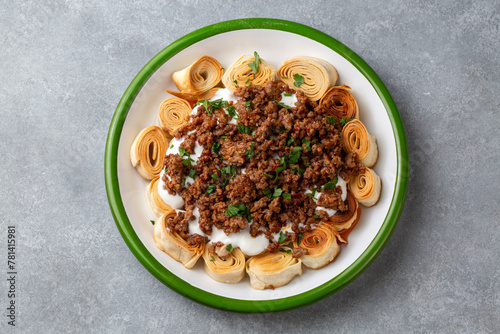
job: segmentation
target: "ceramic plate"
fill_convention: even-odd
[[[245,312],[263,312],[280,311],[310,304],[328,296],[345,286],[361,273],[375,258],[386,244],[396,225],[403,206],[407,185],[407,149],[403,127],[394,102],[381,80],[363,60],[348,48],[333,38],[307,26],[287,21],[268,19],[244,19],[224,22],[202,28],[179,39],[157,54],[137,75],[123,95],[111,123],[106,146],[105,173],[107,192],[111,210],[119,230],[130,249],[147,269],[170,288],[191,299],[209,306],[232,311]],[[288,285],[272,290],[257,291],[250,288],[248,276],[237,284],[225,284],[214,281],[205,273],[201,259],[193,269],[189,270],[156,248],[153,237],[153,227],[149,221],[156,218],[147,204],[146,189],[148,182],[142,179],[130,163],[129,152],[133,139],[144,128],[157,123],[157,110],[162,101],[170,96],[165,89],[176,89],[171,78],[172,73],[186,67],[203,55],[209,55],[215,58],[226,68],[242,54],[253,54],[254,51],[277,69],[288,58],[305,55],[324,59],[335,66],[339,75],[338,83],[350,86],[359,106],[360,118],[370,133],[377,137],[379,152],[379,159],[374,169],[382,179],[383,189],[379,203],[371,208],[362,208],[361,219],[349,237],[349,244],[343,246],[337,259],[324,268],[317,270],[304,269],[303,276],[294,278]]]

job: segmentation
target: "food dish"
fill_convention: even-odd
[[[254,57],[243,55],[230,65],[225,73],[219,62],[212,57],[204,55],[185,69],[174,72],[172,78],[179,90],[176,95],[185,94],[198,99],[182,103],[179,98],[168,98],[159,106],[159,118],[166,137],[172,137],[167,149],[162,170],[155,176],[147,191],[150,206],[158,217],[154,235],[156,246],[190,270],[204,252],[205,270],[215,281],[237,283],[244,277],[239,269],[245,266],[250,279],[250,286],[255,289],[276,288],[288,284],[294,276],[302,274],[301,265],[313,269],[323,268],[339,255],[340,244],[347,244],[347,237],[359,220],[361,212],[356,199],[359,194],[363,202],[373,206],[380,198],[381,180],[373,169],[366,172],[364,162],[372,168],[378,155],[376,141],[358,118],[335,118],[341,114],[350,114],[354,108],[354,117],[360,117],[356,102],[346,85],[336,87],[337,72],[333,65],[319,58],[299,57],[287,60],[278,69],[278,77],[274,76],[275,69],[254,51]],[[150,157],[162,149],[152,145],[142,130],[132,144],[131,161],[141,175],[142,165],[137,165],[137,146],[143,150],[141,156]],[[260,259],[277,258],[264,253],[282,252],[279,257],[285,265],[273,267],[267,259],[265,276],[259,268]],[[233,78],[231,90],[221,85],[220,78]],[[200,98],[217,86],[217,91],[211,99]],[[347,189],[350,180],[356,181],[353,193]],[[174,117],[164,118],[167,108]],[[223,264],[222,270],[211,262]],[[179,72],[184,79],[179,85]],[[361,130],[348,132],[349,127]],[[349,140],[342,140],[345,131]],[[194,108],[188,113],[190,103]]]
[[[110,205],[120,231],[132,251],[152,273],[176,291],[197,301],[214,307],[243,312],[276,311],[302,306],[325,297],[346,285],[370,264],[386,243],[396,224],[404,200],[407,181],[406,144],[399,116],[390,96],[378,77],[361,59],[344,46],[330,37],[311,28],[285,21],[252,19],[231,21],[206,28],[189,35],[168,47],[150,62],[132,83],[117,109],[117,113],[111,124],[106,153],[106,181]],[[146,115],[138,111],[146,109],[155,110],[166,97],[162,92],[165,86],[165,78],[172,76],[171,68],[183,68],[191,63],[185,58],[191,53],[191,62],[199,56],[200,52],[213,55],[223,63],[227,59],[234,59],[242,53],[267,49],[271,53],[265,58],[278,63],[297,54],[296,43],[306,46],[315,57],[329,60],[343,71],[339,73],[339,81],[367,93],[356,97],[361,109],[369,105],[370,112],[363,121],[372,129],[384,154],[378,158],[377,171],[383,170],[380,176],[384,181],[384,191],[380,201],[371,214],[364,217],[360,224],[361,228],[351,235],[349,239],[357,239],[359,246],[339,256],[339,268],[332,270],[328,267],[324,274],[307,278],[309,283],[304,285],[302,279],[277,290],[258,294],[237,287],[221,289],[217,284],[208,285],[197,279],[196,274],[187,276],[175,264],[158,262],[155,244],[148,244],[142,236],[148,232],[141,227],[149,209],[144,197],[145,207],[136,207],[132,204],[141,198],[137,193],[137,187],[145,187],[142,178],[126,184],[120,180],[133,178],[130,170],[122,164],[123,158],[129,164],[125,146],[129,147],[134,138],[127,137],[126,133],[138,133],[145,125],[154,123],[154,114]],[[225,41],[232,40],[237,36],[240,42],[233,45],[234,51],[228,50],[219,57]],[[279,42],[282,56],[271,47]],[[384,129],[391,129],[390,134],[383,135]],[[366,224],[372,220],[378,220],[377,224]]]

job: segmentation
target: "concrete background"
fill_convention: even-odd
[[[0,8],[0,219],[0,325],[0,333],[138,333],[142,332],[287,333],[404,333],[408,332],[473,333],[499,333],[500,329],[499,129],[500,61],[500,3],[496,1],[371,1],[367,4],[342,1],[135,1],[127,3],[90,0],[82,1],[2,1]],[[358,53],[379,75],[392,94],[405,125],[410,155],[410,181],[406,205],[395,234],[377,260],[354,282],[330,298],[305,308],[277,314],[235,314],[208,308],[176,294],[152,276],[129,251],[116,228],[107,203],[103,175],[103,157],[108,126],[119,99],[134,76],[150,58],[174,40],[200,27],[221,21],[248,17],[271,17],[291,20],[312,26],[336,38]],[[17,226],[17,328],[7,325],[6,241],[8,224]]]

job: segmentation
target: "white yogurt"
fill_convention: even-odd
[[[209,236],[211,242],[216,243],[220,241],[226,245],[231,244],[234,248],[239,247],[245,255],[251,256],[259,254],[267,248],[269,244],[269,240],[262,234],[255,238],[250,235],[250,227],[243,229],[236,233],[232,233],[228,235],[222,230],[218,230],[214,225],[211,236]]]
[[[338,180],[336,186],[340,186],[342,190],[342,192],[341,197],[343,201],[345,201],[347,196],[347,185],[346,187],[347,182],[339,176],[338,175]],[[325,211],[329,216],[333,216],[338,211],[332,209],[323,207],[321,206],[317,206],[316,210]],[[315,195],[313,199],[316,203],[317,205],[317,201],[321,194],[321,191],[320,191],[322,187],[318,187],[316,191]],[[305,195],[309,194],[313,194],[311,190],[307,188],[307,189],[304,190]]]
[[[298,101],[296,97],[296,94],[292,94],[291,96],[287,96],[283,95],[286,93],[281,93],[281,102],[287,106],[294,108],[296,102]]]
[[[193,214],[195,218],[194,220],[190,220],[189,223],[189,234],[191,235],[196,233],[202,236],[206,236],[206,234],[200,229],[199,224],[199,219],[200,217],[199,210],[196,206],[194,210],[193,209]]]
[[[173,195],[168,192],[169,191],[164,188],[165,186],[165,182],[161,179],[163,179],[163,175],[166,175],[168,180],[170,181],[170,177],[163,170],[160,175],[159,181],[158,184],[158,193],[162,200],[174,209],[182,209],[184,206],[184,201],[180,195],[180,194]]]

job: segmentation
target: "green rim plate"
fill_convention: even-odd
[[[355,53],[337,40],[313,28],[289,21],[263,18],[251,18],[223,22],[207,26],[184,36],[169,45],[149,61],[133,80],[125,92],[118,105],[112,119],[107,138],[105,154],[105,181],[109,205],[118,229],[129,248],[138,259],[152,274],[169,287],[184,296],[205,305],[229,311],[242,312],[272,312],[288,310],[314,303],[338,291],[350,283],[370,265],[386,245],[396,226],[404,205],[408,181],[408,156],[405,132],[395,104],[386,87],[374,71]],[[394,191],[389,209],[380,230],[361,256],[340,274],[323,284],[306,292],[285,298],[269,300],[243,300],[224,297],[203,290],[189,284],[172,273],[156,260],[143,244],[134,230],[123,205],[118,180],[118,147],[124,123],[132,103],[143,86],[155,71],[173,56],[193,44],[214,35],[244,29],[268,29],[285,31],[306,37],[324,45],[338,53],[353,65],[364,75],[374,88],[386,109],[394,134],[397,159],[397,171]]]

